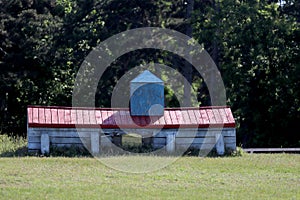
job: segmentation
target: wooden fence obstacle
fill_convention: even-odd
[[[268,153],[272,152],[270,153],[275,152],[300,152],[300,148],[246,148],[242,150],[249,153],[255,153],[259,152],[263,153],[262,152]]]
[[[164,85],[163,81],[147,70],[146,70],[130,82],[130,108],[126,109],[113,108],[109,109],[57,107],[28,106],[28,147],[29,151],[39,151],[44,154],[49,153],[50,145],[57,146],[69,146],[74,145],[87,147],[92,154],[100,154],[100,147],[107,145],[115,144],[120,146],[122,142],[122,134],[131,132],[136,133],[142,136],[144,144],[148,144],[155,148],[165,148],[167,152],[173,152],[178,148],[186,148],[190,147],[200,149],[211,149],[214,147],[219,155],[223,155],[226,149],[235,150],[236,144],[235,122],[229,107],[219,106],[188,108],[178,108],[164,109]]]
[[[49,152],[49,146],[86,146],[94,153],[100,153],[99,149],[114,144],[121,146],[122,142],[122,135],[129,133],[136,133],[142,136],[144,143],[150,145],[155,148],[165,148],[170,152],[174,151],[178,148],[185,148],[190,145],[191,148],[211,149],[213,146],[221,156],[225,149],[235,150],[236,146],[236,134],[234,121],[229,107],[211,107],[168,109],[164,109],[164,116],[158,117],[154,117],[147,123],[148,118],[141,116],[132,117],[128,109],[103,109],[81,108],[28,106],[28,129],[27,133],[28,139],[28,150],[43,153]]]

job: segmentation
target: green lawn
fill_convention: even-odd
[[[30,157],[0,158],[0,199],[122,199],[242,199],[300,199],[300,154],[254,154],[240,157],[206,158],[190,157],[183,157],[165,168],[151,173],[135,174],[120,172],[107,167],[97,160],[92,158]],[[126,159],[134,163],[140,158],[154,163],[171,158],[165,157],[147,157],[133,156]],[[126,157],[112,157],[105,159],[122,160]]]

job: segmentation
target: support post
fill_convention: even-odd
[[[175,152],[175,133],[167,133],[166,138],[166,151],[172,153],[170,152]]]
[[[100,137],[98,132],[91,132],[91,152],[94,154],[99,154],[100,152]]]
[[[222,134],[221,133],[217,133],[215,136],[216,142],[216,150],[218,155],[224,155],[225,151],[224,139]]]
[[[50,152],[50,144],[49,135],[46,133],[42,133],[41,136],[41,151],[42,155],[47,154]]]

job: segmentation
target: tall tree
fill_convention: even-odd
[[[183,74],[186,79],[184,81],[184,93],[183,106],[190,107],[191,105],[191,86],[193,78],[192,77],[192,73],[193,69],[190,63],[187,62],[189,61],[185,61],[184,64]],[[192,37],[193,30],[192,23],[192,15],[194,7],[194,0],[187,0],[186,13],[186,35],[190,37]],[[188,54],[191,54],[190,49],[188,49],[186,50]],[[192,57],[192,55],[189,56]]]
[[[294,86],[300,81],[296,79],[299,65],[296,61],[298,56],[297,49],[299,45],[297,37],[299,33],[299,25],[296,17],[283,14],[277,2],[261,2],[254,1],[249,2],[219,1],[220,9],[218,13],[214,12],[213,5],[209,5],[206,9],[203,16],[199,15],[199,21],[195,24],[197,32],[195,33],[196,37],[205,44],[208,49],[215,34],[218,28],[220,43],[220,68],[227,91],[228,102],[232,107],[238,123],[238,142],[244,146],[295,146],[299,145],[299,137],[291,132],[285,130],[296,128],[295,120],[299,118],[295,108],[299,107],[299,102],[298,98],[299,90]],[[220,25],[216,28],[212,20],[216,17],[221,20]],[[291,3],[290,5],[296,6],[296,4]]]

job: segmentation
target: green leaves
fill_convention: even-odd
[[[187,24],[192,23],[193,36],[212,56],[220,69],[227,92],[227,102],[232,108],[237,122],[238,142],[246,146],[297,146],[300,137],[286,129],[297,129],[299,118],[299,80],[299,39],[300,3],[294,0],[285,2],[281,7],[277,1],[237,1],[225,0],[211,1],[195,0],[191,20],[186,19],[187,7],[183,1],[167,1],[109,0],[105,1],[95,0],[58,0],[54,2],[49,0],[33,1],[14,0],[4,2],[0,10],[0,123],[3,131],[21,134],[26,132],[26,106],[30,104],[53,105],[71,105],[72,90],[76,73],[84,59],[92,49],[102,41],[115,34],[130,29],[148,26],[156,26],[174,29],[185,33]],[[107,69],[99,84],[96,96],[98,107],[110,106],[110,96],[118,80],[131,68],[153,62],[168,65],[182,73],[184,69],[184,61],[172,54],[165,52],[148,49],[129,53],[120,57]],[[209,94],[200,74],[191,71],[193,94],[197,93],[199,102],[192,102],[193,105],[204,105],[209,104]],[[169,106],[178,106],[178,100],[174,92],[170,88],[166,88],[166,96]],[[178,90],[178,98],[183,97],[183,87]]]

